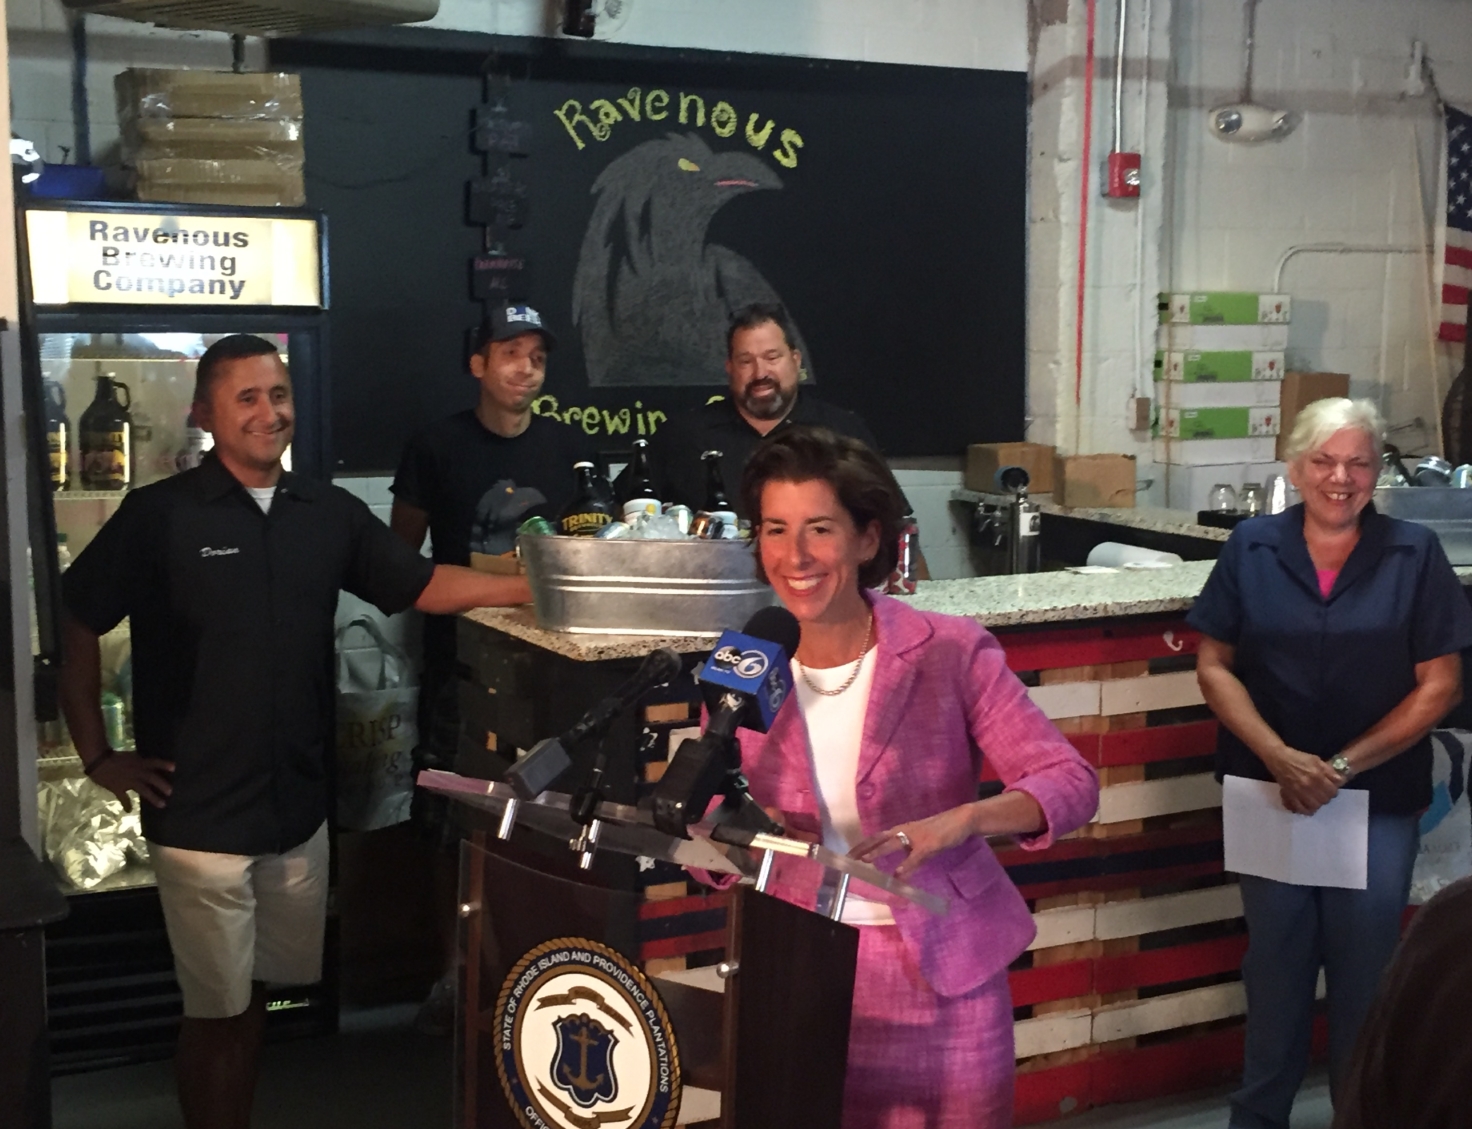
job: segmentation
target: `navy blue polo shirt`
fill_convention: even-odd
[[[1415,665],[1472,646],[1472,610],[1435,533],[1423,526],[1379,514],[1371,503],[1361,514],[1361,536],[1325,599],[1303,535],[1303,506],[1243,522],[1233,531],[1187,621],[1204,634],[1235,647],[1235,671],[1262,717],[1289,746],[1328,760],[1377,723],[1415,688]],[[1387,762],[1356,776],[1348,787],[1368,789],[1372,812],[1407,814],[1424,809],[1431,802],[1431,745],[1428,737]],[[1217,751],[1218,772],[1265,780],[1272,778],[1260,759],[1222,726]]]

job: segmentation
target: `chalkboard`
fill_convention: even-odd
[[[505,249],[526,262],[524,294],[559,336],[540,410],[582,426],[610,451],[722,390],[726,312],[745,301],[779,297],[796,321],[806,371],[819,395],[864,416],[891,457],[959,455],[968,442],[1022,439],[1025,390],[1025,193],[1027,86],[1021,73],[840,62],[398,29],[271,42],[271,64],[303,74],[309,203],[326,211],[331,228],[333,443],[340,470],[379,471],[394,467],[402,441],[420,425],[473,402],[476,388],[464,370],[464,338],[481,309],[470,297],[470,260],[484,249],[482,230],[466,223],[466,182],[488,171],[471,145],[476,113],[489,82],[499,122],[530,122],[528,157],[497,156],[489,164],[527,189],[523,226],[505,233]]]

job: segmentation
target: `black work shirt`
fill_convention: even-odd
[[[1288,746],[1329,760],[1382,719],[1416,687],[1415,665],[1472,646],[1472,609],[1436,535],[1426,527],[1380,515],[1371,504],[1361,514],[1360,538],[1325,599],[1303,535],[1303,506],[1243,522],[1232,533],[1188,619],[1192,627],[1235,648],[1235,670],[1263,719]],[[1347,787],[1369,790],[1371,812],[1411,814],[1430,804],[1432,752],[1428,737],[1409,749],[1354,778]],[[1270,780],[1265,764],[1223,726],[1218,741],[1218,773]]]
[[[706,450],[722,451],[721,474],[728,498],[742,516],[746,516],[739,497],[742,473],[758,445],[767,437],[778,435],[792,425],[818,425],[864,443],[878,452],[879,448],[874,435],[859,415],[826,403],[807,390],[800,390],[793,408],[765,437],[743,418],[730,398],[724,398],[663,422],[650,440],[650,457],[654,478],[662,501],[685,504],[695,510],[705,509],[705,475],[700,456]]]
[[[211,455],[197,468],[131,492],[64,576],[64,598],[70,614],[98,635],[131,618],[135,737],[139,754],[174,761],[173,792],[164,809],[142,804],[143,831],[151,841],[187,849],[248,855],[284,852],[307,840],[327,816],[326,762],[334,735],[333,631],[339,589],[345,589],[391,614],[411,606],[430,580],[434,564],[411,550],[359,500],[341,489],[283,473],[267,515],[222,464]]]
[[[405,447],[391,489],[396,499],[427,513],[434,561],[468,566],[472,551],[498,556],[514,549],[518,527],[530,516],[539,515],[555,519],[574,496],[577,480],[574,463],[595,458],[592,442],[585,434],[557,420],[533,415],[522,434],[509,438],[490,431],[470,408],[433,423],[411,438]],[[439,669],[455,662],[457,616],[425,616],[424,639],[426,667]]]

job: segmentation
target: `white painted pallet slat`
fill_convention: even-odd
[[[1211,772],[1157,780],[1111,785],[1101,789],[1095,822],[1106,824],[1170,814],[1221,807],[1222,788]]]
[[[1095,934],[1095,905],[1062,907],[1039,911],[1032,915],[1037,929],[1037,936],[1028,947],[1029,951],[1092,940]]]
[[[1084,716],[1097,716],[1100,711],[1100,683],[1091,681],[1052,684],[1027,688],[1029,696],[1050,720]]]
[[[1095,936],[1102,941],[1136,936],[1210,922],[1234,919],[1242,915],[1241,893],[1237,885],[1232,884],[1165,896],[1107,903],[1095,907]]]
[[[1162,995],[1145,1000],[1108,1005],[1094,1013],[1091,1042],[1102,1043],[1170,1030],[1244,1014],[1246,1009],[1245,991],[1241,982],[1231,982]]]
[[[1087,1009],[1057,1012],[1014,1022],[1015,1058],[1022,1059],[1088,1045],[1092,1038],[1093,1016]]]
[[[1204,703],[1194,670],[1186,670],[1133,678],[1100,682],[1101,694],[1100,712],[1106,716],[1185,707]]]

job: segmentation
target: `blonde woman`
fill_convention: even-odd
[[[1434,532],[1378,513],[1372,504],[1385,426],[1371,401],[1334,398],[1314,402],[1300,414],[1287,446],[1289,475],[1304,501],[1280,514],[1252,519],[1236,527],[1188,619],[1202,634],[1197,676],[1207,703],[1221,722],[1218,772],[1277,782],[1286,808],[1309,817],[1345,787],[1369,791],[1368,887],[1362,890],[1292,885],[1254,876],[1240,876],[1250,943],[1242,968],[1248,1007],[1244,1078],[1230,1102],[1232,1129],[1287,1129],[1292,1103],[1308,1063],[1316,980],[1322,967],[1327,981],[1331,1088],[1340,1092],[1355,1040],[1398,939],[1418,842],[1418,815],[1431,801],[1429,732],[1461,698],[1461,650],[1472,645],[1472,610]]]

